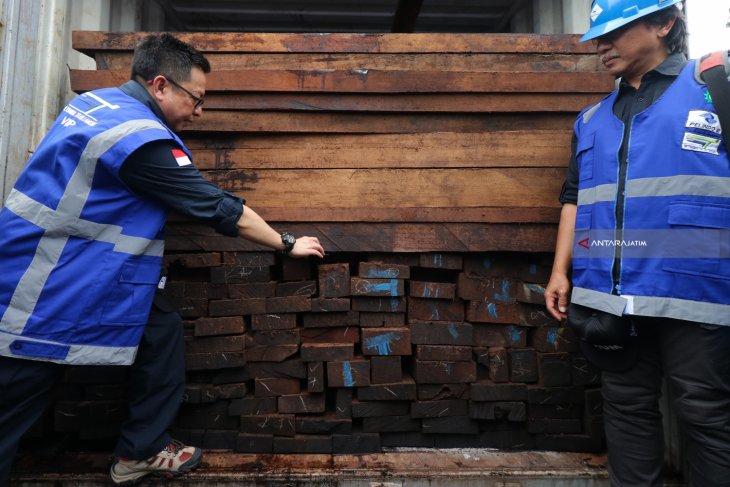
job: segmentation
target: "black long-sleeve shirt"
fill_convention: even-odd
[[[244,200],[221,189],[203,177],[199,171],[184,159],[179,160],[175,153],[180,151],[179,145],[170,138],[147,143],[138,149],[125,160],[120,169],[120,177],[136,193],[153,198],[164,206],[181,214],[197,219],[210,226],[223,235],[236,237],[238,232],[236,224],[242,215]],[[165,118],[158,106],[144,87],[135,81],[130,81],[119,87],[127,94],[145,104],[165,123]]]

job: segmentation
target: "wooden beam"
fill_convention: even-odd
[[[418,16],[424,0],[399,0],[391,30],[394,33],[411,33],[415,32]]]
[[[572,53],[595,54],[595,49],[591,43],[578,43],[580,36],[571,34],[550,35],[502,34],[485,35],[481,34],[284,34],[262,33],[175,33],[180,39],[191,44],[205,53],[218,52],[252,53],[273,52],[289,53],[298,52],[325,53],[481,53],[538,53],[549,54]],[[111,33],[91,31],[75,31],[72,36],[72,48],[91,56],[98,51],[132,51],[137,42],[146,36],[149,32],[123,33]]]
[[[273,227],[281,231],[288,231],[298,236],[306,235],[318,237],[327,252],[475,252],[498,251],[521,252],[553,252],[558,228],[556,224],[519,224],[459,223],[424,223],[420,224],[404,223],[298,223],[270,221]],[[175,221],[167,227],[166,251],[250,251],[271,250],[239,238],[225,237],[202,225]]]
[[[604,93],[612,90],[613,82],[605,73],[591,72],[578,74],[569,72],[486,72],[395,71],[373,70],[363,68],[351,70],[229,70],[210,73],[207,77],[206,91],[240,91],[338,93],[508,93]],[[79,70],[71,69],[70,76],[72,89],[78,93],[103,87],[116,86],[128,80],[128,70],[103,71]]]

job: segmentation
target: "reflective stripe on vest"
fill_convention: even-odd
[[[0,348],[16,348],[13,344],[46,344],[55,345],[66,350],[63,357],[55,360],[46,356],[41,357],[25,356],[21,353],[16,354],[15,357],[19,358],[32,359],[65,364],[92,364],[115,365],[128,365],[134,362],[137,350],[137,347],[118,347],[83,345],[69,345],[45,340],[41,340],[29,337],[20,337],[5,333],[0,333]]]
[[[4,315],[0,321],[0,329],[20,335],[33,312],[47,280],[57,263],[70,236],[113,243],[115,251],[139,255],[162,256],[164,245],[162,241],[122,235],[119,226],[101,224],[80,219],[81,212],[87,202],[99,157],[117,142],[132,133],[149,129],[166,129],[161,123],[151,120],[132,120],[118,125],[95,136],[89,140],[57,206],[54,210],[13,189],[6,207],[18,216],[46,230],[37,247],[34,257],[17,285]]]
[[[642,296],[632,296],[634,315],[662,317],[725,326],[730,326],[730,305],[689,300],[677,298]],[[622,315],[627,303],[627,298],[584,288],[577,287],[572,290],[571,302],[616,315]]]
[[[626,190],[626,197],[630,198],[641,197],[668,196],[676,196],[680,195],[717,197],[730,198],[730,178],[722,177],[691,175],[678,175],[665,177],[633,179],[627,181]],[[586,205],[601,202],[616,201],[617,184],[604,184],[597,186],[580,190],[578,194],[578,205]]]

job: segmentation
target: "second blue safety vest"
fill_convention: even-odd
[[[185,148],[179,138],[145,105],[115,87],[82,94],[66,106],[21,173],[0,215],[0,356],[75,364],[129,364],[133,362],[160,275],[166,210],[152,199],[135,194],[119,178],[119,169],[127,157],[144,144],[155,140],[172,139]]]
[[[632,119],[627,143],[627,167],[624,181],[619,181],[619,154],[624,134],[624,124],[612,113],[616,92],[580,114],[574,126],[577,142],[576,156],[579,167],[579,190],[573,250],[572,302],[619,315],[624,314],[672,318],[719,325],[730,325],[730,160],[723,143],[721,127],[706,86],[695,79],[695,61],[691,61],[661,97]],[[623,199],[623,223],[619,226],[616,211],[618,199]],[[613,267],[618,266],[618,280]]]

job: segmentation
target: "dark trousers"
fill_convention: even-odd
[[[648,487],[661,486],[664,441],[662,419],[659,407],[663,377],[668,379],[668,392],[672,407],[681,423],[687,438],[687,481],[693,487],[713,487],[730,486],[730,327],[713,327],[673,320],[640,318],[636,320],[641,348],[637,365],[628,372],[618,373],[602,372],[602,388],[611,485],[615,487]]]
[[[121,426],[120,436],[115,451],[115,455],[130,459],[146,459],[162,450],[170,441],[167,429],[175,418],[182,400],[185,383],[183,327],[181,318],[174,310],[156,299],[151,311],[134,364],[130,367],[129,380],[129,417]],[[55,387],[62,378],[65,366],[51,363],[0,357],[0,487],[7,484],[11,467],[20,439],[41,415],[52,400]]]

